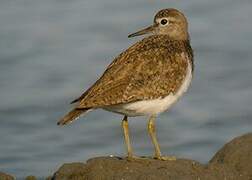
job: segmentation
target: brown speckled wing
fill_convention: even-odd
[[[188,57],[193,67],[193,56],[189,41],[176,41],[168,39],[166,35],[154,35],[148,37],[137,43],[118,56],[108,67],[99,80],[84,93],[81,97],[73,102],[80,102],[77,104],[77,108],[97,108],[112,105],[156,98],[163,97],[171,93],[175,93],[177,91],[185,77]],[[180,54],[185,53],[186,57]]]

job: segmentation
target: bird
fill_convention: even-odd
[[[125,141],[127,152],[126,158],[130,160],[137,158],[137,156],[134,156],[129,136],[128,117],[144,116],[148,118],[147,129],[154,147],[154,154],[152,157],[159,160],[177,160],[172,156],[162,156],[160,147],[156,137],[156,129],[155,122],[156,118],[159,114],[168,110],[187,90],[192,80],[194,68],[193,55],[188,29],[188,23],[184,14],[178,10],[173,8],[159,10],[155,15],[153,24],[128,36],[130,38],[138,36],[144,36],[144,38],[134,44],[126,50],[118,55],[106,69],[99,79],[78,98],[71,102],[74,104],[73,109],[57,122],[58,125],[65,125],[70,123],[89,112],[100,108],[111,112],[123,115],[121,124]]]

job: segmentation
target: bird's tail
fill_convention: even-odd
[[[89,111],[91,110],[89,109],[76,109],[76,108],[72,110],[61,119],[57,122],[57,125],[64,125],[69,124],[80,117],[82,115],[88,112]]]

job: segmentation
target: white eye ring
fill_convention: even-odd
[[[167,18],[163,18],[159,20],[159,24],[162,26],[165,26],[169,24],[169,20]]]

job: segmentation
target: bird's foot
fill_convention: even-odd
[[[128,161],[139,161],[146,160],[150,159],[150,157],[142,156],[127,156],[125,159]],[[167,161],[176,161],[176,157],[174,156],[153,156],[155,157],[151,157],[156,160]]]
[[[137,156],[127,156],[126,159],[128,161],[135,161],[144,160],[148,159],[148,157],[140,156],[141,157]]]
[[[176,157],[174,156],[154,156],[153,158],[158,160],[167,161],[176,161]]]

